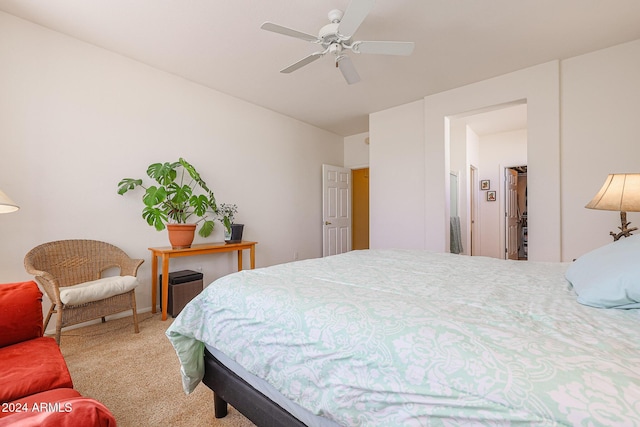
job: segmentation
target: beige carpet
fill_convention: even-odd
[[[224,419],[216,419],[213,414],[213,403],[212,392],[202,384],[189,396],[182,390],[178,359],[169,341],[164,334],[173,319],[162,322],[159,314],[144,313],[139,315],[140,333],[134,334],[131,316],[77,329],[63,330],[61,341],[61,349],[70,371],[75,388],[84,395],[95,398],[105,404],[113,413],[120,427],[143,427],[148,426],[195,427],[202,426],[225,427],[248,427],[254,425],[230,406],[229,413]]]

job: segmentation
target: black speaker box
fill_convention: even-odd
[[[167,313],[175,318],[189,302],[203,290],[203,274],[192,270],[180,270],[182,271],[170,272],[168,276],[168,296]],[[161,274],[159,279],[160,287],[160,291],[162,296],[162,276]],[[162,306],[162,299],[160,296],[161,308]]]

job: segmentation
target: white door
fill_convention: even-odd
[[[322,165],[323,180],[322,178],[323,190],[323,256],[335,255],[346,252],[351,250],[351,173],[350,169],[329,165]]]
[[[505,216],[506,220],[505,245],[505,255],[506,259],[518,260],[518,246],[519,224],[517,185],[518,176],[517,171],[510,169],[505,169]]]

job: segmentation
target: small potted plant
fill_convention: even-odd
[[[234,224],[234,217],[237,212],[237,206],[234,204],[221,203],[218,209],[218,215],[222,224],[225,228],[224,234],[225,234],[225,243],[239,243],[242,239],[243,230],[244,224]]]
[[[175,249],[190,247],[194,237],[196,226],[200,226],[198,234],[203,237],[208,237],[214,230],[215,220],[219,214],[214,195],[195,168],[182,157],[177,162],[153,163],[147,169],[147,176],[156,182],[152,185],[145,185],[142,179],[124,178],[118,184],[118,194],[122,195],[141,186],[145,191],[141,198],[144,204],[142,215],[149,225],[160,231],[168,228],[170,242]],[[175,233],[185,234],[186,229],[186,240],[179,240]]]

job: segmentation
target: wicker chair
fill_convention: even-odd
[[[135,278],[137,271],[143,260],[130,258],[126,253],[117,247],[105,242],[90,240],[62,240],[42,244],[34,248],[26,254],[24,261],[26,271],[35,276],[36,281],[41,285],[52,303],[43,326],[45,330],[54,312],[57,316],[55,340],[60,345],[61,328],[100,318],[105,322],[105,316],[125,311],[132,310],[135,333],[139,333],[135,295],[135,287],[138,283]],[[80,289],[71,287],[100,279],[103,272],[114,267],[120,269],[120,275],[106,280],[112,282],[125,279],[129,280],[128,290],[123,293],[109,295],[120,291],[121,287],[103,283],[91,284],[98,293],[107,293],[100,300],[95,299],[78,297],[72,302],[65,295]],[[65,294],[61,300],[61,289]]]

